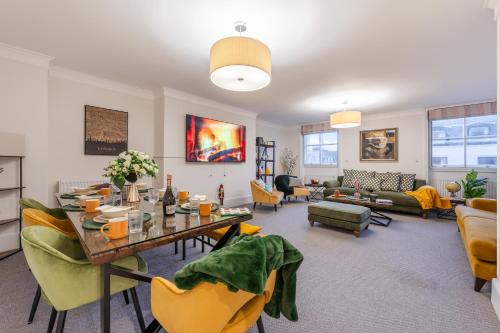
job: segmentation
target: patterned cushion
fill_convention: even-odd
[[[380,191],[381,179],[380,179],[376,177],[367,177],[364,182],[362,186],[362,187],[364,190],[373,191]]]
[[[401,180],[400,187],[400,191],[404,192],[407,191],[412,191],[414,186],[414,183],[416,175],[414,174],[401,174],[400,179]]]
[[[401,173],[396,173],[389,172],[385,173],[376,173],[376,177],[380,179],[381,180],[380,189],[380,190],[385,191],[391,191],[398,192],[400,189],[400,179]]]
[[[353,187],[354,185],[353,183],[354,179],[354,171],[356,170],[349,169],[345,169],[343,170],[344,176],[342,184],[343,187]]]

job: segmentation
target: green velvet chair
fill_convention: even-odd
[[[21,209],[30,208],[31,208],[43,211],[48,214],[58,219],[67,219],[68,217],[66,213],[63,209],[59,208],[49,208],[44,205],[41,203],[33,199],[27,198],[22,198],[19,202]]]
[[[51,332],[57,316],[57,332],[63,332],[67,311],[101,299],[101,271],[100,266],[92,265],[86,258],[82,248],[78,242],[51,228],[42,226],[31,226],[24,228],[21,232],[21,242],[24,253],[29,266],[42,291],[42,299],[53,307],[49,322],[48,332]],[[115,276],[111,277],[111,294],[130,290],[141,330],[144,330],[144,321],[138,300],[135,288],[137,281]],[[147,264],[138,256],[128,256],[112,263],[115,265],[147,273]]]

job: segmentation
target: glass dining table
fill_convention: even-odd
[[[225,245],[232,237],[239,234],[241,223],[252,219],[252,215],[236,216],[221,216],[218,211],[214,212],[209,216],[203,217],[177,213],[173,216],[164,217],[161,205],[155,205],[154,213],[150,220],[144,223],[142,232],[131,234],[124,238],[113,240],[107,238],[97,230],[90,230],[83,227],[84,221],[95,218],[99,213],[86,213],[82,211],[66,211],[69,218],[78,236],[80,242],[88,260],[94,265],[101,265],[102,296],[100,305],[101,319],[101,332],[106,333],[110,332],[111,327],[110,316],[110,280],[111,274],[149,283],[153,279],[150,275],[116,266],[111,264],[115,260],[181,240],[196,238],[200,241],[209,244],[200,237],[213,230],[229,226],[228,230],[223,236],[213,247],[212,251],[219,249]],[[58,193],[57,200],[61,207],[75,207],[75,200],[62,198]],[[151,204],[141,201],[139,208],[147,212],[152,211]],[[145,325],[143,321],[140,325],[142,331],[145,331]]]

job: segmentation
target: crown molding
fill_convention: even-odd
[[[121,93],[150,100],[154,100],[155,96],[154,92],[149,90],[115,81],[95,76],[63,67],[53,66],[49,70],[49,75],[52,77],[66,79],[81,83],[99,87]]]
[[[486,8],[493,9],[494,11],[494,17],[496,21],[498,17],[498,15],[500,12],[500,1],[498,0],[482,0],[484,1],[483,6]]]
[[[182,91],[173,89],[167,87],[163,87],[163,96],[168,98],[168,97],[184,101],[191,102],[203,106],[224,110],[224,111],[256,119],[257,113],[255,112],[239,108],[231,105],[225,104],[209,99],[205,98]]]
[[[21,48],[0,42],[0,57],[12,60],[23,63],[37,66],[45,68],[49,68],[51,62],[54,58],[50,56],[44,54]]]

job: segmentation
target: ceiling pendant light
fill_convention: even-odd
[[[221,88],[233,91],[253,91],[261,89],[267,86],[271,80],[271,53],[269,48],[264,44],[258,40],[252,38],[240,36],[246,30],[246,23],[239,21],[235,23],[235,29],[240,35],[224,38],[214,43],[210,51],[210,78],[213,83]]]
[[[341,112],[336,112],[330,115],[330,124],[331,128],[348,128],[357,127],[361,125],[361,111],[339,111]]]

